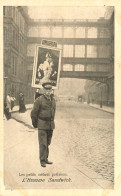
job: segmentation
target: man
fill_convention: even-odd
[[[11,96],[11,111],[15,105],[16,98],[15,98],[13,94]]]
[[[52,162],[48,161],[49,151],[49,146],[51,142],[53,131],[53,130],[55,127],[54,120],[56,104],[52,94],[51,95],[52,89],[52,84],[49,82],[47,82],[42,84],[45,93],[36,99],[32,110],[31,113],[31,117],[33,126],[36,128],[38,127],[38,131],[39,149],[39,153],[40,163],[42,167],[46,167],[46,164],[52,164]]]
[[[24,113],[26,111],[26,107],[24,101],[24,95],[25,94],[21,93],[19,95],[19,113]]]
[[[12,93],[8,93],[6,100],[7,106],[7,107],[9,110],[10,113],[11,111],[11,98],[10,94]]]

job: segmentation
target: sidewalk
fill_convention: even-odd
[[[29,188],[56,189],[98,189],[113,189],[113,182],[103,178],[103,177],[91,169],[86,166],[74,156],[67,156],[66,152],[63,148],[62,141],[62,136],[60,139],[60,145],[57,145],[57,138],[60,130],[60,126],[62,123],[62,121],[58,122],[57,125],[56,131],[53,136],[53,140],[50,149],[51,149],[49,158],[54,161],[54,165],[49,165],[48,164],[46,168],[42,168],[40,165],[38,156],[39,152],[38,145],[37,133],[36,129],[32,132],[27,131],[29,128],[25,128],[23,124],[19,124],[12,119],[5,122],[5,152],[4,150],[5,156],[5,187],[9,189],[13,188],[14,189],[22,187],[23,188]],[[33,183],[30,181],[26,181],[30,179],[36,179],[40,180],[43,179],[44,183],[38,181]],[[57,179],[63,179],[68,181],[66,182],[53,181]],[[30,176],[26,178],[21,175],[27,175]],[[11,129],[7,128],[11,126]]]
[[[86,156],[90,155],[90,152],[86,151],[84,153],[84,149],[91,149],[91,156],[96,148],[98,157],[100,152],[96,146],[96,141],[98,146],[99,139],[96,134],[92,134],[92,130],[88,129],[86,131],[86,137],[84,137],[83,125],[85,125],[85,121],[79,118],[73,121],[61,119],[61,115],[56,116],[55,122],[56,126],[56,130],[54,133],[51,148],[50,160],[54,160],[54,165],[47,165],[46,170],[40,166],[38,157],[39,151],[38,153],[37,129],[34,129],[31,124],[30,111],[34,104],[26,104],[26,108],[29,109],[24,113],[18,113],[19,106],[15,106],[13,112],[13,119],[5,122],[5,142],[6,140],[5,149],[5,153],[6,175],[11,174],[14,180],[11,185],[7,180],[9,176],[5,176],[7,188],[17,188],[22,186],[24,188],[55,188],[72,189],[70,188],[77,189],[113,189],[113,182],[103,177],[97,172],[94,171],[93,168],[88,167],[82,160],[84,160]],[[37,180],[39,172],[41,173],[49,174],[50,177],[44,175],[45,182],[44,184],[39,182],[35,183],[22,182],[22,177],[18,176],[19,172],[22,172],[23,174],[35,173]],[[53,182],[47,181],[52,178],[53,179],[70,179],[69,183],[61,182]],[[73,134],[73,129],[77,130],[79,131]],[[103,142],[102,145],[103,145],[102,149],[106,149]],[[91,127],[90,125],[90,119],[87,125]],[[95,145],[89,145],[89,143],[95,143]],[[79,155],[79,149],[83,152]],[[58,109],[59,113],[64,113],[63,112]],[[88,106],[94,107],[95,105],[90,105]],[[81,154],[81,162],[79,157]],[[94,135],[91,140],[91,135]],[[25,148],[26,150],[26,157],[25,154]],[[14,119],[18,119],[15,122]],[[75,151],[71,150],[75,148]],[[30,167],[26,167],[27,164]],[[99,106],[96,108],[100,109]],[[106,125],[108,124],[106,120]],[[64,130],[62,129],[64,125]],[[105,159],[102,160],[105,162]],[[30,177],[33,179],[33,176]],[[79,141],[77,140],[79,137]],[[55,174],[55,176],[51,175]],[[17,123],[22,122],[24,123]],[[11,127],[11,129],[8,128]],[[36,167],[33,166],[36,165]],[[86,124],[87,124],[87,119]],[[95,141],[91,142],[90,141]]]
[[[94,104],[90,103],[89,106],[102,110],[110,113],[114,114],[114,107],[102,106],[102,108],[100,108],[100,105],[96,104]]]
[[[18,112],[19,110],[19,105],[15,105],[17,106],[14,106],[13,110],[10,112]],[[26,109],[31,109],[33,106],[33,104],[26,104],[25,107],[26,105]]]
[[[114,114],[114,107],[102,106],[102,108],[99,107],[101,106],[97,104],[93,104],[92,103],[88,104],[88,105],[97,109],[101,110]],[[16,107],[15,105],[12,111],[13,112],[15,112],[19,111],[19,106],[17,105]],[[26,109],[31,109],[33,106],[33,104],[26,104]]]

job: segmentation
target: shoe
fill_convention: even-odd
[[[46,164],[53,164],[53,162],[46,160]]]
[[[42,168],[43,167],[46,167],[46,163],[41,163]]]

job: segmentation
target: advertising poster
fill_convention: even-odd
[[[53,85],[53,88],[57,88],[58,86],[60,72],[61,54],[61,50],[56,48],[53,48],[41,45],[36,45],[35,62],[33,70],[33,75],[32,86],[38,88],[36,87],[41,87],[42,83],[50,81]]]

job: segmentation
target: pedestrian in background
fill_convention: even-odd
[[[9,111],[9,107],[8,109],[7,104],[5,100],[4,103],[4,119],[5,121],[5,116],[8,121],[11,117],[11,113]]]
[[[11,111],[15,105],[15,100],[16,100],[14,96],[13,95],[12,93],[11,100]]]
[[[31,115],[32,123],[35,128],[38,128],[38,132],[39,148],[39,153],[40,163],[42,167],[46,167],[46,164],[51,164],[54,162],[48,161],[49,151],[49,145],[50,145],[53,133],[53,129],[55,128],[54,120],[55,114],[56,105],[54,97],[51,94],[52,88],[52,84],[51,82],[47,82],[42,84],[44,90],[44,94],[37,98],[34,103],[33,110],[32,108]]]
[[[21,113],[23,113],[27,110],[26,109],[24,102],[24,97],[23,93],[20,93],[19,96],[19,112]]]
[[[7,97],[6,98],[6,105],[7,103],[6,107],[10,110],[8,111],[11,112],[11,93],[8,93]]]

